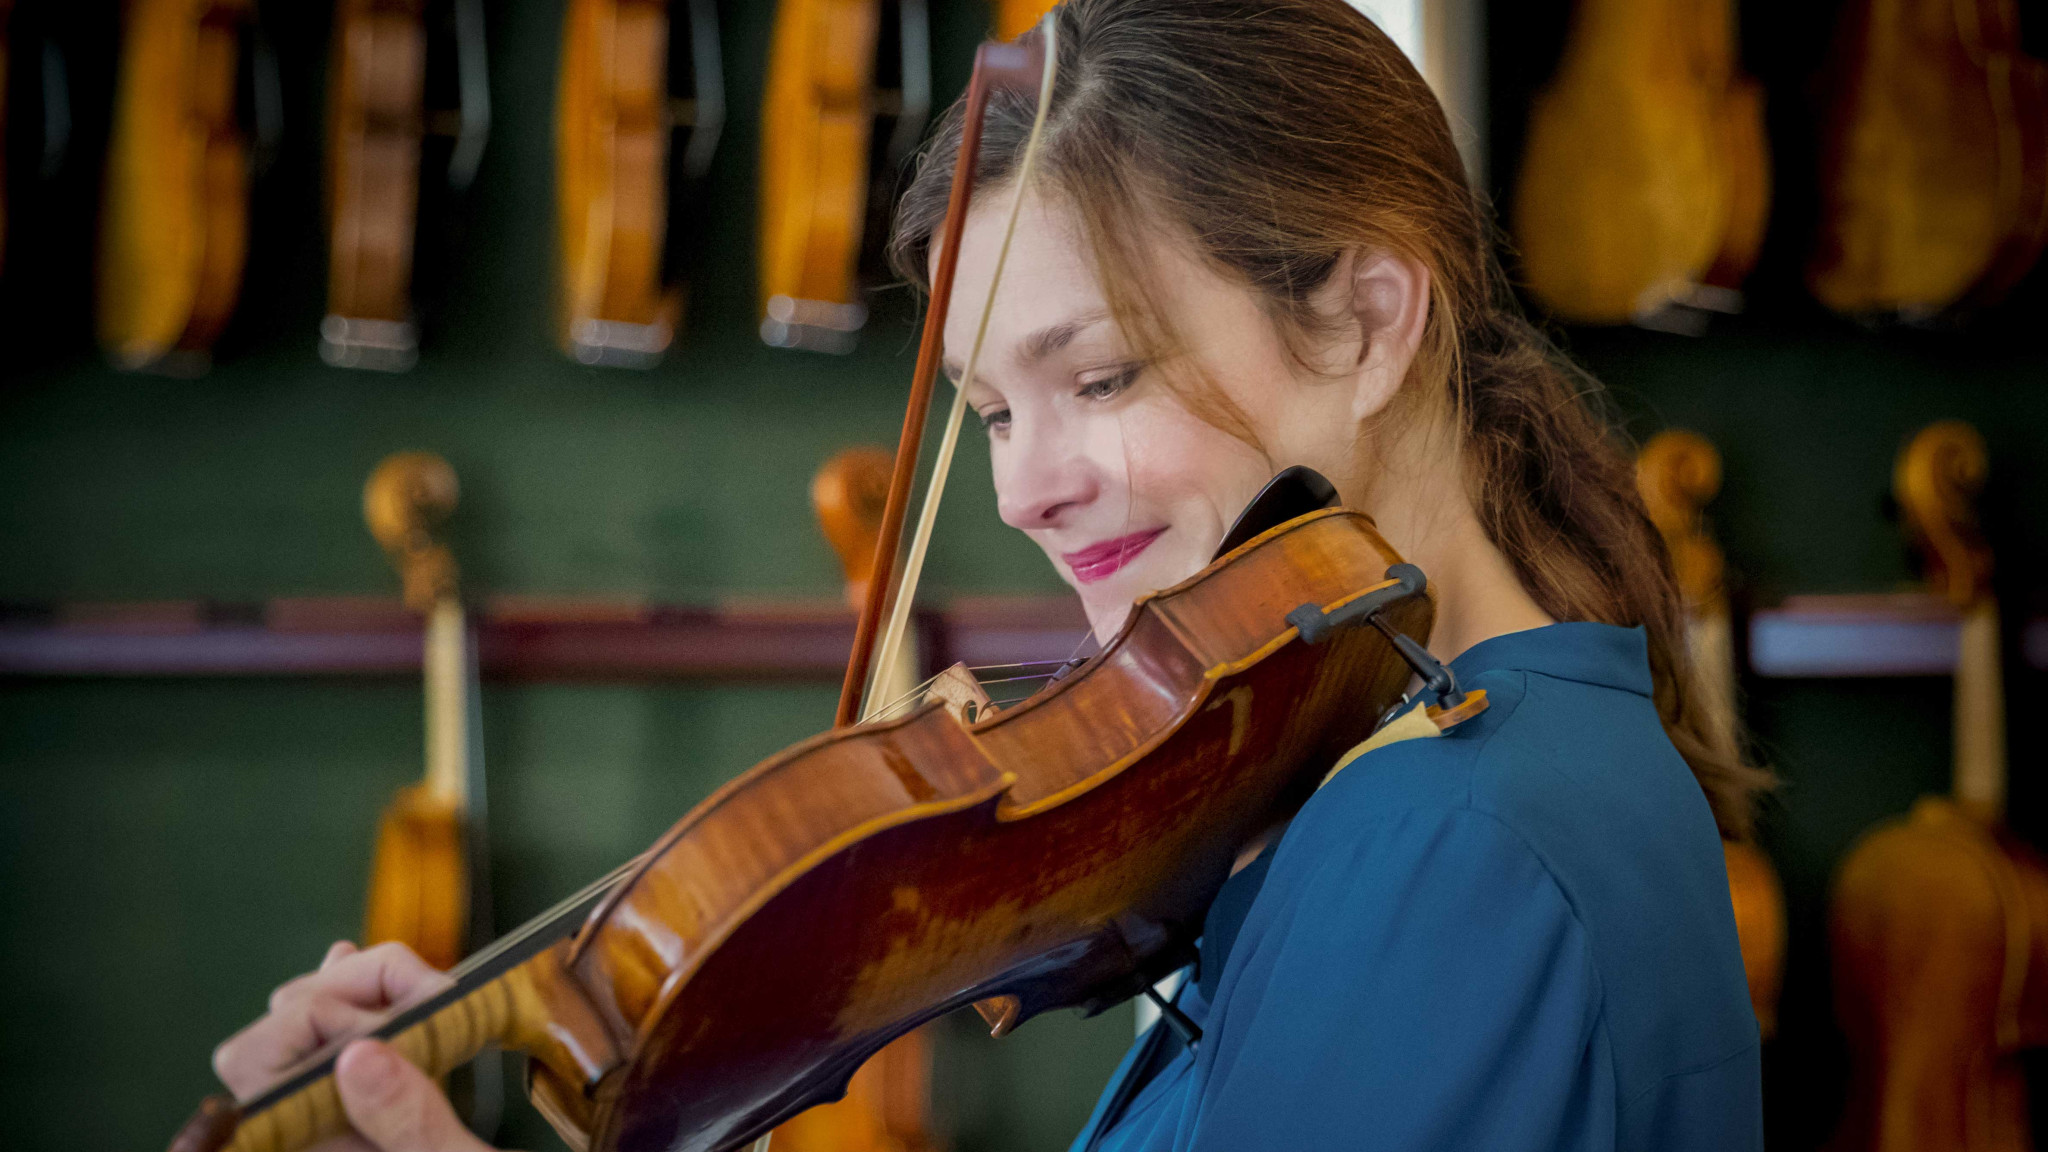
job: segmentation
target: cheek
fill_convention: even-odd
[[[1130,481],[1133,501],[1138,505],[1174,511],[1176,522],[1190,516],[1202,522],[1181,525],[1192,531],[1212,528],[1218,540],[1228,522],[1258,490],[1272,468],[1258,451],[1242,440],[1202,420],[1174,404],[1145,405],[1143,428],[1135,418],[1130,429]]]

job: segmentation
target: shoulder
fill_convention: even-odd
[[[1441,737],[1406,741],[1367,753],[1335,775],[1304,807],[1274,860],[1274,880],[1302,885],[1302,914],[1347,919],[1321,903],[1339,892],[1312,882],[1323,871],[1368,867],[1353,883],[1420,894],[1490,924],[1500,947],[1528,947],[1534,940],[1514,937],[1538,913],[1582,941],[1601,1015],[1611,1032],[1622,1093],[1683,1069],[1731,1058],[1756,1043],[1728,897],[1719,839],[1703,794],[1663,731],[1653,703],[1642,693],[1531,669],[1492,669],[1467,678],[1466,687],[1488,690],[1489,711]],[[1513,892],[1521,907],[1491,902],[1488,894]]]

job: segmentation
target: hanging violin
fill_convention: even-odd
[[[724,118],[722,67],[714,0],[680,0],[682,20],[672,21],[669,0],[570,0],[565,16],[556,108],[556,177],[558,312],[562,345],[570,356],[586,364],[646,368],[658,363],[672,342],[684,310],[684,288],[674,270],[678,232],[670,221],[688,218],[687,208],[707,174]],[[672,73],[688,78],[691,96],[679,99],[670,96]],[[679,130],[687,136],[673,149],[671,136]]]
[[[1651,438],[1638,453],[1637,478],[1644,505],[1664,541],[1688,612],[1688,648],[1697,669],[1700,705],[1707,711],[1716,745],[1725,755],[1740,753],[1733,642],[1722,551],[1706,529],[1702,508],[1721,488],[1721,456],[1704,437],[1671,428]],[[1752,841],[1723,840],[1724,860],[1752,1008],[1765,1039],[1775,1033],[1786,946],[1786,925],[1782,889],[1768,856]]]
[[[1738,70],[1734,4],[1728,0],[1579,0],[1556,77],[1534,100],[1516,195],[1514,231],[1532,294],[1560,319],[1595,324],[1635,323],[1695,332],[1700,318],[1672,307],[1728,311],[1739,305],[1733,292],[1751,270],[1760,249],[1770,195],[1761,88]]]
[[[840,1096],[854,1070],[891,1040],[948,1011],[975,1003],[999,1035],[1052,1008],[1098,1009],[1125,999],[1185,962],[1205,910],[1243,844],[1309,795],[1333,759],[1366,736],[1420,667],[1441,698],[1428,714],[1445,727],[1480,708],[1420,646],[1434,617],[1422,572],[1403,564],[1362,513],[1322,507],[1266,527],[1259,503],[1220,557],[1178,585],[1143,597],[1102,651],[1028,701],[972,720],[934,702],[884,717],[865,685],[899,640],[937,504],[928,494],[900,574],[895,546],[934,380],[990,90],[1037,90],[1039,113],[1008,207],[1011,228],[1031,178],[1058,56],[1050,21],[1020,43],[983,45],[970,83],[939,262],[899,450],[840,715],[870,714],[773,755],[711,795],[641,856],[462,964],[448,989],[396,1010],[372,1031],[429,1072],[443,1072],[490,1041],[528,1054],[528,1094],[573,1147],[600,1152],[737,1149],[808,1106]],[[176,1152],[289,1152],[346,1127],[331,1070],[340,1045],[322,1049],[251,1098],[210,1100],[173,1143]],[[961,411],[957,389],[944,440],[956,441]],[[982,349],[978,336],[965,359],[970,378]],[[948,468],[944,451],[934,467],[934,491]]]
[[[380,817],[364,917],[363,943],[401,942],[436,969],[452,969],[474,942],[489,938],[492,926],[476,655],[458,589],[457,565],[437,532],[458,502],[457,477],[445,459],[429,453],[404,451],[382,460],[366,482],[363,495],[365,522],[401,576],[407,605],[422,615],[425,624],[422,656],[426,768],[422,779],[399,790]],[[503,1097],[501,1060],[488,1051],[471,1064],[467,1078],[469,1124],[481,1135],[495,1129]]]
[[[430,133],[454,134],[445,181],[453,190],[466,187],[479,161],[490,119],[480,0],[453,0],[445,6],[425,0],[341,0],[336,5],[328,91],[327,187],[329,270],[327,314],[321,325],[320,355],[330,366],[405,371],[416,361],[418,337],[413,296],[416,235],[421,234],[423,144]],[[455,109],[432,109],[428,98],[430,59],[440,38],[431,34],[442,23],[451,29],[457,100]]]
[[[862,269],[879,263],[878,238],[884,233],[895,173],[919,140],[929,113],[930,92],[926,0],[779,0],[762,119],[759,269],[762,341],[772,346],[833,353],[850,353],[868,315],[859,289]],[[883,74],[893,60],[894,79]]]
[[[2048,242],[2048,64],[2021,51],[2020,5],[2012,0],[1856,0],[1845,7],[1830,73],[1831,105],[1822,144],[1820,229],[1806,275],[1812,292],[1825,307],[1849,315],[1894,314],[1913,322],[1933,318],[1958,306],[1991,304],[2020,280]]]
[[[1898,459],[1894,485],[1898,503],[1923,560],[1929,589],[1957,608],[1960,624],[1954,692],[1954,775],[1951,795],[1921,797],[1909,815],[1867,833],[1843,860],[1836,877],[1831,914],[1831,946],[1838,1017],[1851,1054],[1851,1080],[1842,1124],[1831,1146],[1841,1152],[2024,1152],[2034,1147],[2023,1050],[2048,1045],[2048,862],[2007,833],[2002,822],[2006,783],[2005,721],[1996,602],[1991,596],[1990,561],[1971,503],[1986,474],[1985,444],[1975,430],[1956,420],[1922,429]]]
[[[100,241],[98,320],[100,340],[116,366],[185,375],[206,370],[212,345],[225,327],[239,296],[248,236],[249,144],[240,122],[237,72],[254,14],[253,0],[138,0],[125,6],[121,66],[106,178]]]

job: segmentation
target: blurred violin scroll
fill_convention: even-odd
[[[684,308],[684,287],[674,273],[677,228],[708,169],[724,118],[723,81],[714,0],[677,0],[683,20],[673,23],[669,0],[569,0],[565,21],[556,113],[559,314],[564,350],[582,363],[622,367],[652,367],[671,345]],[[690,80],[690,96],[671,97],[671,73],[680,71]],[[687,133],[687,139],[672,149],[671,133]]]
[[[1768,211],[1770,178],[1761,88],[1738,70],[1732,0],[1579,0],[1557,75],[1534,101],[1514,205],[1514,231],[1531,293],[1560,320],[1597,324],[1632,323],[1697,334],[1707,312],[1739,309],[1738,287],[1757,261]]]
[[[1905,1152],[1936,1148],[1957,1152],[2023,1152],[2034,1147],[2022,1050],[2048,1045],[2048,864],[2003,827],[2006,763],[1997,609],[1990,589],[1991,555],[1978,528],[1971,502],[1985,481],[1987,458],[1982,438],[1965,423],[1944,420],[1921,431],[1900,455],[1894,477],[1895,495],[1924,568],[1930,593],[1947,600],[1962,617],[1954,689],[1954,777],[1951,795],[1921,797],[1909,815],[1867,833],[1844,859],[1836,876],[1831,929],[1837,1012],[1851,1055],[1851,1079],[1844,1119],[1833,1146],[1841,1152]]]
[[[247,243],[251,151],[243,120],[242,60],[251,47],[254,13],[253,0],[135,0],[124,7],[122,49],[100,231],[98,321],[100,340],[117,367],[189,374],[202,371],[239,298]],[[274,86],[274,77],[259,65],[252,101]]]
[[[926,0],[779,0],[763,112],[760,246],[761,338],[772,346],[833,353],[851,352],[868,315],[861,294],[862,268],[876,269],[897,169],[915,148],[931,109]]]
[[[489,126],[489,104],[480,0],[338,0],[335,10],[327,110],[327,203],[330,247],[328,309],[321,326],[320,354],[329,365],[395,371],[409,369],[416,359],[418,338],[413,293],[416,237],[420,235],[423,141],[430,134],[453,135],[446,183],[464,188],[473,177]],[[442,24],[451,31],[456,108],[430,109],[428,80],[439,39],[430,33]]]
[[[1844,8],[1828,89],[1834,94],[1825,132],[1821,169],[1822,217],[1807,279],[1813,293],[1826,307],[1849,315],[1894,314],[1909,321],[1926,321],[1958,307],[1988,305],[2004,295],[2035,262],[2048,238],[2048,65],[2022,53],[2016,0],[1854,0]]]
[[[1718,451],[1704,437],[1672,428],[1652,437],[1638,453],[1637,485],[1647,510],[1666,545],[1688,612],[1688,647],[1695,664],[1699,694],[1708,712],[1719,752],[1732,755],[1741,753],[1733,646],[1723,552],[1707,530],[1702,508],[1721,489],[1722,465]],[[1753,1008],[1762,1034],[1767,1038],[1775,1032],[1782,983],[1787,930],[1781,885],[1767,855],[1752,841],[1723,841],[1731,899]]]

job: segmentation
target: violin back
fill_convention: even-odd
[[[425,0],[339,0],[329,74],[327,172],[329,235],[329,288],[321,351],[330,364],[390,369],[409,367],[416,350],[411,289],[424,121],[426,58]]]
[[[402,941],[430,965],[446,972],[465,956],[469,881],[464,830],[468,815],[459,804],[418,783],[400,789],[380,818],[365,914],[365,945],[388,941]]]
[[[1945,798],[1927,797],[1907,819],[1890,823],[1864,837],[1845,859],[1835,885],[1831,937],[1838,1017],[1854,1059],[1844,1123],[1831,1147],[1837,1152],[2028,1152],[2033,1148],[2025,1072],[2016,1053],[2048,1041],[2048,875],[2039,858]]]
[[[2013,0],[1855,0],[1846,8],[1833,75],[1834,98],[1823,147],[1821,230],[1808,273],[1810,288],[1824,305],[1844,314],[1898,313],[1911,317],[1931,317],[1969,298],[1984,304],[2007,291],[2037,259],[2048,224],[2048,68],[2019,51],[2018,10]]]
[[[856,281],[867,209],[871,133],[875,117],[873,76],[881,16],[879,0],[779,0],[762,119],[759,271],[764,340],[774,345],[846,352],[866,318]]]
[[[561,340],[567,353],[583,362],[645,367],[657,361],[672,341],[682,308],[681,291],[664,283],[662,263],[667,229],[669,144],[668,70],[669,18],[667,0],[570,0],[565,17],[557,105],[557,221]]]
[[[1032,700],[968,726],[935,704],[897,721],[832,731],[762,763],[703,803],[659,842],[578,939],[570,968],[627,1059],[592,1084],[536,1085],[550,1099],[568,1102],[565,1136],[598,1152],[729,1149],[819,1100],[834,1098],[868,1055],[923,1021],[974,1001],[1002,999],[1000,1030],[1053,1007],[1106,1007],[1178,965],[1240,845],[1307,794],[1339,754],[1366,736],[1411,675],[1373,628],[1346,628],[1310,646],[1283,619],[1304,601],[1330,607],[1379,586],[1396,557],[1359,513],[1338,509],[1305,516],[1262,535],[1185,583],[1141,601],[1123,632],[1089,663]],[[1420,595],[1388,607],[1390,625],[1426,638],[1433,609]]]
[[[1561,320],[1619,324],[1689,298],[1701,282],[1737,285],[1754,263],[1767,211],[1769,174],[1759,87],[1736,74],[1732,7],[1728,0],[1580,0],[1556,77],[1534,100],[1515,201],[1514,230],[1530,292]]]
[[[124,7],[121,65],[107,171],[100,249],[98,315],[99,338],[111,359],[124,369],[159,368],[180,374],[202,370],[239,297],[248,228],[248,148],[238,119],[237,82],[243,27],[253,14],[250,0],[135,0]]]

